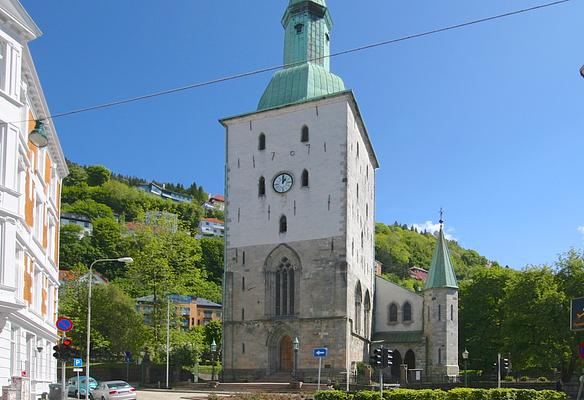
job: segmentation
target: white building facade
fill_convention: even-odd
[[[57,365],[52,349],[58,339],[55,323],[58,306],[58,259],[60,195],[62,178],[69,172],[52,121],[44,120],[49,143],[47,147],[37,148],[27,139],[35,124],[34,120],[42,120],[50,115],[27,44],[42,34],[31,18],[17,0],[0,0],[0,386],[8,386],[14,377],[22,377],[33,399],[49,391],[49,383],[56,381]]]

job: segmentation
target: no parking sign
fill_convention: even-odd
[[[59,330],[63,332],[67,332],[71,330],[73,328],[73,324],[70,318],[64,317],[59,317],[56,322],[56,326]]]

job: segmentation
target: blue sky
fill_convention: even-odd
[[[377,221],[416,224],[437,220],[439,207],[445,207],[449,232],[464,246],[475,249],[485,256],[516,268],[555,261],[557,254],[573,247],[582,248],[584,233],[584,189],[581,163],[584,145],[584,80],[577,73],[584,60],[581,28],[584,2],[576,1],[539,11],[333,59],[332,68],[356,94],[382,167],[377,174]],[[21,0],[45,35],[30,45],[51,111],[56,113],[282,63],[283,31],[280,22],[287,0],[243,0],[201,2],[195,0],[57,1]],[[62,118],[55,121],[66,157],[81,164],[102,164],[119,173],[160,180],[202,184],[208,192],[223,192],[224,133],[217,119],[254,110],[270,78],[270,73],[107,110]],[[335,23],[332,38],[333,52],[539,4],[536,0],[494,0],[398,1],[376,0],[347,1],[327,0]]]

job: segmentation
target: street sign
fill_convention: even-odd
[[[75,368],[74,367],[73,372],[83,372],[83,368]]]
[[[328,349],[326,348],[316,348],[314,349],[313,350],[313,355],[315,358],[319,358],[326,357],[328,352]]]
[[[579,357],[583,359],[584,359],[584,341],[582,341],[579,346]]]
[[[73,328],[73,324],[70,318],[64,317],[60,317],[56,322],[56,326],[59,330],[63,332],[67,332],[71,330]]]
[[[572,299],[571,304],[571,310],[570,327],[572,331],[584,331],[584,297],[580,298]]]
[[[79,368],[83,367],[83,362],[81,358],[75,358],[74,357],[73,362],[74,360],[73,365],[75,368]]]

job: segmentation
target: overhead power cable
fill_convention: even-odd
[[[285,68],[288,68],[303,64],[305,61],[295,63],[266,67],[250,71],[202,82],[195,83],[183,86],[129,98],[118,100],[59,113],[43,118],[43,120],[54,119],[97,110],[108,108],[158,97],[235,80]],[[365,45],[333,53],[329,55],[315,58],[307,60],[307,62],[313,62],[328,58],[331,58],[406,41],[466,27],[533,11],[551,7],[572,1],[573,0],[559,0],[509,12],[436,29],[401,37]]]

